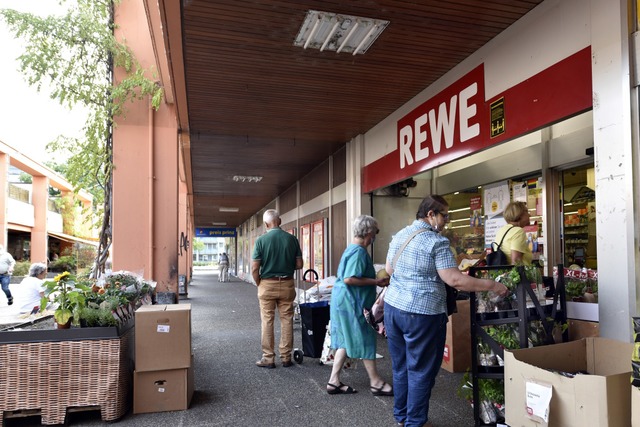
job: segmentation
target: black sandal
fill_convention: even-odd
[[[327,383],[327,385],[333,388],[327,391],[327,393],[332,395],[337,394],[352,394],[357,393],[357,390],[356,390],[351,387],[344,384],[340,382],[341,383],[339,385],[335,385],[330,383]],[[346,385],[347,389],[343,391],[342,387],[345,387]]]
[[[372,386],[370,387],[371,393],[375,396],[394,396],[393,389],[392,389],[388,391],[384,391],[383,389],[387,384],[386,382],[382,382],[384,383],[378,388]]]

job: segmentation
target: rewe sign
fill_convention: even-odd
[[[460,79],[407,114],[397,122],[397,149],[380,159],[365,167],[363,171],[363,191],[367,192],[399,181],[483,148],[481,135],[488,133],[482,128],[487,126],[484,80],[484,66],[481,64]]]
[[[362,192],[367,193],[411,177],[422,172],[531,132],[592,108],[591,69],[591,47],[586,47],[486,100],[484,66],[480,65],[449,86],[408,113],[397,122],[396,149],[364,167],[362,171]],[[495,118],[491,110],[491,105],[495,106]],[[494,132],[491,136],[492,122]]]
[[[403,118],[398,121],[399,168],[403,169],[417,163],[431,158],[435,163],[440,155],[445,155],[452,150],[456,151],[466,143],[480,136],[480,128],[481,124],[480,115],[483,111],[484,105],[484,92],[482,68],[478,67],[469,74],[441,93],[421,105]],[[428,162],[429,167],[433,166],[433,162]]]

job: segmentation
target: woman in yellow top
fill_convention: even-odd
[[[500,242],[505,235],[501,248],[507,257],[509,264],[513,265],[520,264],[531,265],[532,261],[532,253],[527,241],[526,232],[521,228],[530,224],[530,217],[526,203],[519,201],[509,202],[502,214],[507,223],[497,233],[494,241]]]

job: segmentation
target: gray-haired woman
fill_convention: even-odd
[[[39,307],[41,298],[44,294],[43,282],[47,274],[47,265],[43,263],[35,263],[30,266],[29,276],[24,278],[19,284],[10,284],[12,294],[14,299],[14,303],[19,313],[30,313],[37,307]]]
[[[344,251],[337,270],[337,279],[333,287],[330,307],[331,329],[331,348],[336,350],[331,374],[327,386],[327,393],[332,394],[350,394],[356,392],[353,388],[340,382],[340,373],[347,357],[362,359],[369,378],[370,390],[374,396],[393,396],[393,388],[379,376],[376,366],[376,333],[368,324],[363,315],[363,308],[372,308],[376,295],[376,286],[388,286],[388,278],[378,279],[371,258],[366,249],[375,239],[379,231],[377,221],[371,216],[363,215],[356,218],[353,225],[353,241]]]

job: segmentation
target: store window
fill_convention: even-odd
[[[565,267],[597,269],[596,227],[595,200],[595,175],[593,166],[571,169],[562,172],[561,193],[563,200],[563,260]]]
[[[446,229],[442,234],[450,240],[452,249],[458,260],[459,264],[462,259],[468,259],[479,258],[484,250],[484,221],[482,207],[482,194],[481,187],[472,188],[443,196],[449,204],[449,209],[450,221]]]
[[[445,195],[443,196],[449,204],[450,221],[444,234],[450,240],[452,249],[459,265],[466,259],[471,260],[480,258],[490,246],[496,231],[505,224],[501,212],[510,201],[522,201],[527,203],[531,218],[531,224],[524,228],[535,263],[539,261],[544,249],[543,245],[542,226],[543,217],[542,206],[542,183],[539,175],[531,176],[521,177],[490,184],[484,187],[480,186]]]
[[[303,272],[307,269],[312,269],[316,271],[319,280],[325,277],[326,236],[327,228],[326,219],[322,219],[310,224],[306,224],[300,227],[300,233],[301,237],[300,242],[303,261]]]

